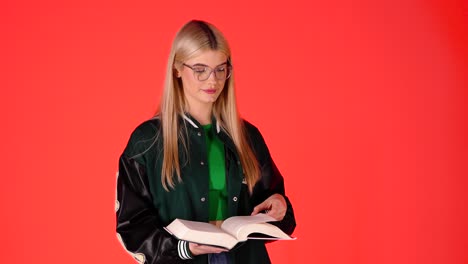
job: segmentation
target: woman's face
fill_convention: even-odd
[[[225,86],[226,78],[219,78],[223,76],[225,69],[227,72],[227,56],[222,52],[213,50],[209,50],[203,52],[199,55],[184,62],[179,72],[185,96],[190,108],[209,107],[215,102]]]

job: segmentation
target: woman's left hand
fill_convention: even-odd
[[[287,207],[286,201],[284,197],[280,194],[273,194],[263,202],[256,206],[253,211],[251,215],[255,215],[261,212],[262,211],[266,211],[268,215],[274,218],[278,221],[281,221],[284,217],[286,213]]]

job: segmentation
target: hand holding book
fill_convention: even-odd
[[[294,240],[277,227],[268,223],[276,220],[270,216],[265,214],[257,214],[253,216],[236,216],[226,219],[223,223],[220,228],[209,223],[184,220],[180,219],[176,219],[164,229],[179,239],[199,244],[216,246],[231,249],[238,243],[250,239],[275,240]],[[259,233],[267,236],[257,237],[248,236],[254,233]]]
[[[211,253],[217,254],[223,252],[227,252],[228,250],[224,248],[216,246],[214,246],[199,244],[191,242],[190,241],[189,246],[190,251],[194,256],[198,255],[207,254],[213,254]]]
[[[264,201],[255,207],[251,215],[255,215],[263,211],[264,211],[270,216],[278,221],[284,220],[283,219],[286,213],[287,207],[286,201],[284,197],[282,195],[278,194],[273,194],[268,198]]]

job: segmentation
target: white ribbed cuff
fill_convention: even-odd
[[[178,254],[180,258],[185,260],[189,259],[193,259],[193,258],[190,252],[189,253],[189,249],[188,242],[187,241],[179,240],[178,243]]]

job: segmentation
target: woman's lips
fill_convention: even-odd
[[[209,94],[213,94],[216,93],[216,89],[204,89],[203,91]]]

